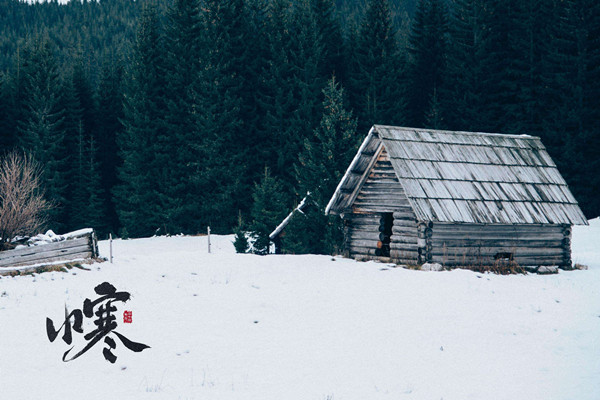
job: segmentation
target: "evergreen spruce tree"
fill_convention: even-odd
[[[21,92],[23,109],[21,119],[18,126],[18,144],[24,151],[30,153],[44,168],[43,179],[47,197],[56,207],[49,212],[50,227],[58,232],[64,231],[67,226],[66,215],[68,205],[67,158],[65,143],[64,119],[65,109],[61,105],[60,100],[61,88],[57,66],[54,56],[52,46],[47,39],[39,37],[30,40],[24,48],[19,69],[22,75]]]
[[[72,78],[73,87],[80,104],[83,127],[84,131],[88,134],[94,134],[96,131],[97,111],[98,112],[94,90],[91,85],[90,78],[85,70],[87,70],[84,62],[83,55],[80,54],[74,61],[74,63],[71,80]]]
[[[539,0],[523,0],[512,5],[515,9],[513,27],[513,32],[510,36],[511,47],[515,56],[507,66],[507,78],[510,82],[506,89],[509,94],[509,100],[505,106],[503,114],[508,116],[502,128],[504,133],[515,134],[528,134],[541,136],[543,143],[552,154],[556,154],[554,150],[556,137],[554,129],[547,130],[544,126],[547,119],[550,106],[550,94],[547,87],[549,74],[552,37],[552,31],[555,25],[559,24],[558,16],[552,6],[553,1]]]
[[[438,92],[440,97],[441,113],[449,129],[472,131],[486,131],[491,118],[485,96],[486,89],[484,83],[486,71],[482,59],[485,55],[485,44],[486,36],[484,21],[484,0],[455,0],[450,22],[450,41],[448,54],[447,67],[448,72],[445,79],[445,83]]]
[[[356,151],[361,137],[356,134],[356,121],[351,112],[346,109],[343,89],[333,76],[327,83],[323,91],[324,99],[322,104],[321,121],[319,127],[315,130],[313,138],[305,138],[304,147],[299,157],[299,162],[295,167],[296,178],[301,193],[311,192],[311,198],[323,211]]]
[[[481,94],[485,107],[486,120],[484,122],[483,130],[487,132],[506,132],[509,121],[515,117],[507,113],[507,109],[515,102],[515,92],[519,90],[519,71],[515,68],[520,56],[516,43],[520,34],[517,21],[520,11],[520,0],[485,0],[482,12],[483,34],[483,48],[482,55],[479,60],[483,69],[483,90]]]
[[[443,85],[447,53],[448,29],[447,11],[445,4],[442,0],[419,0],[414,18],[409,41],[410,45],[409,50],[410,56],[407,75],[407,120],[409,126],[420,127],[425,125],[430,106],[437,89]]]
[[[123,105],[124,97],[123,89],[124,83],[122,62],[118,59],[108,58],[104,63],[101,72],[97,95],[98,107],[96,135],[97,141],[98,171],[101,177],[103,208],[106,212],[106,221],[110,232],[117,233],[119,222],[113,196],[113,192],[118,182],[117,171],[122,165],[122,160],[119,155],[119,150],[117,144],[117,137],[122,137],[124,128],[122,122],[124,115]]]
[[[251,214],[252,222],[250,226],[251,233],[254,239],[253,246],[254,253],[263,255],[268,254],[270,243],[269,234],[275,229],[285,216],[286,211],[283,196],[283,191],[280,182],[275,178],[270,175],[269,171],[266,167],[263,178],[260,183],[255,184],[252,196],[253,202],[251,210]]]
[[[164,98],[167,109],[165,115],[165,128],[160,134],[160,147],[157,153],[157,162],[164,167],[165,180],[160,188],[163,206],[168,212],[173,229],[178,232],[195,233],[200,228],[199,221],[201,205],[198,200],[202,197],[193,184],[195,156],[191,145],[201,142],[201,134],[197,114],[201,107],[201,96],[199,84],[201,52],[201,37],[202,30],[200,14],[200,2],[196,0],[176,0],[168,10],[165,40],[167,55],[165,65],[166,86]]]
[[[600,149],[600,129],[597,122],[600,117],[600,33],[600,4],[593,1],[567,1],[561,3],[560,17],[552,47],[556,52],[553,56],[551,94],[552,103],[549,129],[554,128],[555,133],[562,136],[555,151],[555,155],[558,166],[587,217],[592,218],[600,215],[600,202],[596,194],[600,188],[600,162],[598,156]]]
[[[163,95],[165,86],[162,62],[163,56],[162,35],[157,13],[154,7],[146,6],[140,21],[135,48],[129,73],[126,79],[128,83],[124,104],[124,130],[121,136],[117,139],[123,161],[118,171],[120,182],[115,191],[117,201],[116,205],[121,224],[132,237],[147,236],[163,231],[169,223],[167,212],[162,207],[159,191],[167,173],[156,161],[157,146],[161,144],[159,140],[160,133],[164,126],[164,106]]]
[[[203,3],[201,16],[202,26],[202,44],[203,54],[200,80],[201,106],[198,111],[198,123],[203,137],[195,146],[195,183],[201,196],[203,226],[209,224],[217,232],[229,232],[235,225],[239,209],[244,213],[249,212],[253,182],[258,179],[262,162],[264,132],[256,129],[255,85],[259,78],[256,74],[259,70],[261,54],[253,53],[254,42],[261,42],[260,32],[255,31],[257,25],[252,20],[256,10],[248,8],[243,1],[208,0]]]
[[[326,1],[313,3],[303,2],[293,5],[289,0],[280,0],[272,3],[269,12],[269,39],[271,62],[268,71],[267,90],[260,100],[265,106],[264,131],[271,133],[267,143],[267,160],[274,174],[281,179],[288,193],[289,203],[299,200],[298,196],[303,196],[296,186],[294,169],[289,166],[296,164],[305,139],[312,140],[313,132],[318,125],[322,98],[321,90],[334,69],[341,49],[340,43],[334,46],[329,35],[336,36],[337,28],[331,4]]]
[[[10,110],[12,107],[9,94],[8,83],[5,75],[0,72],[0,154],[2,154],[12,147],[14,142],[14,134],[11,130],[10,114]]]
[[[403,78],[402,63],[391,18],[389,5],[387,0],[370,0],[356,38],[356,47],[354,51],[354,59],[351,60],[349,82],[350,98],[353,109],[357,110],[358,122],[358,128],[360,132],[365,132],[374,124],[401,125],[405,123],[405,102],[401,90],[401,83]]]
[[[85,185],[85,193],[87,198],[86,205],[84,209],[85,225],[89,227],[93,227],[100,235],[107,235],[110,231],[107,223],[106,216],[105,204],[103,200],[103,192],[101,183],[101,179],[97,154],[97,145],[93,135],[90,135],[86,144],[87,148],[86,154]]]
[[[343,90],[333,76],[323,90],[324,97],[321,122],[312,140],[305,139],[303,151],[295,168],[298,185],[307,196],[304,200],[306,204],[302,212],[297,211],[286,229],[286,235],[283,241],[284,252],[297,253],[331,254],[339,252],[343,238],[341,223],[337,216],[325,216],[325,208],[356,151],[359,141],[356,132],[356,122],[351,113],[345,109]]]
[[[78,197],[84,189],[81,182],[78,182],[79,170],[82,166],[78,157],[80,140],[85,134],[83,126],[82,111],[78,96],[73,86],[72,75],[63,81],[60,91],[59,103],[63,111],[63,116],[62,129],[64,133],[64,162],[66,167],[65,174],[67,184],[66,189],[65,196],[68,201],[63,204],[67,218],[66,222],[66,230],[70,231],[82,228],[79,221],[76,228],[72,223],[74,215],[76,215],[83,206]]]
[[[318,40],[321,44],[322,50],[322,54],[319,74],[324,77],[335,75],[343,81],[346,73],[346,67],[344,63],[344,52],[345,46],[340,22],[336,12],[335,2],[332,0],[310,0],[310,5]]]

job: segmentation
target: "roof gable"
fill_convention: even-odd
[[[554,163],[538,137],[480,133],[440,131],[376,125],[372,128],[327,207],[327,212],[341,213],[353,204],[356,185],[361,185],[368,171],[362,170],[370,165],[371,151],[364,151],[379,143],[386,149],[395,172],[418,219],[425,221],[514,224],[587,224],[586,220]]]

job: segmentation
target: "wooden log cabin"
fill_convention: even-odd
[[[557,265],[566,268],[571,267],[571,225],[587,225],[587,221],[557,168],[537,136],[444,131],[375,125],[371,129],[339,184],[326,209],[326,213],[341,215],[344,221],[346,255],[358,259],[372,259],[403,264],[439,263],[445,266],[466,266],[491,264],[509,260],[523,266]]]

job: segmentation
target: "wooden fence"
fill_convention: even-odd
[[[99,256],[96,235],[94,229],[85,229],[64,235],[64,240],[0,252],[0,273],[4,267],[9,267],[33,265],[42,265],[62,261],[66,262],[75,260],[95,258]]]

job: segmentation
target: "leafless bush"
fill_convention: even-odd
[[[11,239],[17,235],[27,236],[39,233],[46,221],[46,214],[52,205],[45,199],[41,183],[41,167],[29,156],[16,152],[12,152],[0,159],[0,250],[6,249]]]

